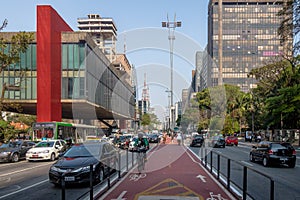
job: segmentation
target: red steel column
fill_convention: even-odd
[[[37,47],[37,112],[37,122],[56,121],[62,121],[61,93],[61,76],[62,72],[61,67],[61,31],[73,31],[65,21],[61,17],[51,6],[47,5],[37,5],[37,31],[36,35]]]

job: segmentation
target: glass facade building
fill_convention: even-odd
[[[125,81],[120,81],[118,72],[111,64],[103,53],[95,45],[89,37],[87,33],[71,32],[69,33],[62,33],[62,42],[61,46],[62,50],[61,69],[62,69],[61,92],[61,99],[63,111],[63,118],[71,118],[69,107],[65,107],[65,104],[80,102],[84,104],[94,105],[97,114],[100,119],[112,119],[118,117],[122,118],[133,119],[135,110],[135,97],[133,88]],[[23,113],[32,114],[36,115],[37,91],[37,63],[36,61],[37,47],[35,40],[29,47],[26,53],[22,53],[20,63],[7,67],[0,75],[0,88],[1,92],[4,83],[15,86],[18,86],[18,90],[15,89],[11,90],[7,88],[4,94],[4,102],[9,101],[19,103],[23,108]],[[8,39],[15,33],[1,32],[0,37]],[[101,107],[101,112],[96,110]],[[19,74],[24,74],[21,78]]]
[[[280,43],[280,39],[277,33],[278,28],[281,22],[280,18],[277,14],[282,8],[284,2],[276,0],[245,0],[241,1],[235,0],[223,0],[222,7],[222,44],[222,57],[219,59],[219,9],[218,0],[210,0],[209,6],[208,27],[208,54],[211,61],[209,64],[210,68],[208,77],[210,82],[206,85],[214,86],[218,85],[218,77],[219,63],[221,58],[223,68],[222,73],[223,83],[231,84],[239,86],[241,90],[246,92],[255,86],[255,79],[248,77],[248,73],[254,68],[261,67],[270,62],[276,61],[284,51],[283,47]]]

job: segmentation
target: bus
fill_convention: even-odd
[[[71,138],[74,143],[76,143],[85,142],[89,136],[101,138],[104,135],[100,128],[92,125],[77,124],[62,122],[37,122],[32,124],[32,140],[35,141],[39,141],[47,139],[63,139],[63,140]]]

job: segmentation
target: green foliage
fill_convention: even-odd
[[[7,141],[8,141],[12,138],[15,138],[17,135],[18,131],[14,129],[14,127],[9,124],[9,122],[2,120],[0,120],[0,140]]]
[[[34,37],[33,33],[19,32],[11,37],[9,40],[3,39],[5,38],[0,38],[0,74],[6,69],[10,66],[12,66],[20,62],[20,54],[26,52],[30,42],[34,41]],[[4,95],[7,88],[6,89],[7,84],[6,82],[2,82],[1,92],[0,103],[0,113],[4,110],[13,110],[17,112],[19,112],[23,109],[17,104],[13,104],[15,103],[4,105],[3,103],[4,99]],[[21,70],[19,73],[20,80],[24,75],[25,73]],[[1,114],[0,115],[0,119],[2,119],[2,114]]]
[[[36,116],[31,115],[17,114],[13,114],[15,115],[10,115],[6,118],[8,118],[8,121],[12,122],[10,121],[18,122],[26,124],[26,125],[31,127],[34,122],[36,122]]]
[[[3,38],[0,38],[0,73],[6,68],[9,66],[20,62],[20,53],[25,53],[28,47],[29,43],[33,41],[34,37],[33,33],[20,32],[17,34],[12,36],[10,40],[8,41]],[[10,48],[8,48],[8,44],[10,44]]]
[[[256,98],[252,100],[255,107],[253,109],[255,112],[255,117],[260,119],[260,121],[264,121],[264,127],[269,126],[272,128],[298,128],[300,125],[300,110],[299,106],[300,92],[299,88],[300,86],[300,76],[299,55],[291,60],[284,60],[267,65],[258,69],[252,70],[251,74],[255,76],[259,80],[257,89],[253,90],[253,94]],[[256,122],[255,124],[260,124]]]

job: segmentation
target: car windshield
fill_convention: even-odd
[[[0,148],[7,148],[8,146],[8,144],[4,143],[0,146]]]
[[[17,142],[9,142],[6,147],[15,148],[20,146],[21,144],[21,142],[19,141],[15,141]]]
[[[272,149],[293,149],[293,148],[290,144],[286,143],[281,144],[279,143],[273,143],[272,145]]]
[[[53,147],[55,142],[53,141],[47,141],[49,142],[44,141],[43,142],[39,142],[35,147]]]
[[[75,145],[70,148],[64,155],[64,157],[70,157],[68,158],[77,157],[86,157],[99,156],[100,152],[100,147],[102,147],[98,144],[96,145]]]
[[[199,135],[195,135],[194,138],[203,138],[203,136]]]

